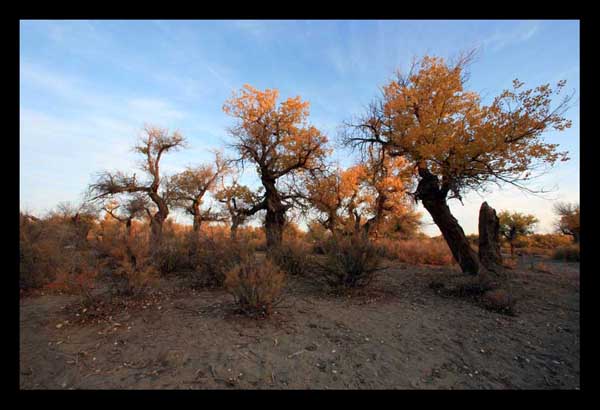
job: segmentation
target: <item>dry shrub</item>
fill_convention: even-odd
[[[267,316],[271,313],[272,309],[281,299],[281,293],[284,283],[284,273],[273,263],[269,259],[265,258],[259,261],[253,256],[246,255],[241,262],[228,271],[225,275],[224,284],[228,292],[232,294],[241,311],[250,316]]]
[[[273,249],[269,250],[269,258],[283,270],[290,275],[305,275],[310,269],[310,264],[309,255],[311,252],[311,248],[309,244],[299,239],[289,239]]]
[[[121,247],[112,249],[110,256],[111,260],[108,278],[111,294],[122,296],[139,296],[146,293],[151,287],[157,283],[160,272],[156,267],[150,257],[147,244],[136,241],[132,241],[132,243],[124,243]]]
[[[538,252],[542,249],[549,250],[571,245],[573,241],[571,236],[559,234],[532,234],[530,235],[524,235],[517,238],[514,242],[515,248],[527,248],[536,250]]]
[[[326,244],[325,248],[324,263],[317,263],[323,272],[322,279],[330,286],[336,288],[353,288],[366,286],[371,282],[374,276],[375,272],[379,270],[379,257],[377,248],[370,242],[360,237],[345,237],[341,238],[333,238]]]
[[[421,239],[399,240],[394,241],[387,239],[380,239],[377,243],[378,250],[380,255],[390,259],[409,264],[416,265],[420,264],[446,266],[454,264],[455,262],[451,252],[444,240],[425,238]]]
[[[193,269],[191,272],[192,286],[197,287],[222,287],[226,275],[232,268],[250,255],[254,253],[253,247],[248,243],[240,240],[232,242],[229,238],[221,235],[215,235],[210,237],[200,238],[197,244],[193,259]]]
[[[580,262],[580,249],[579,245],[571,245],[569,246],[565,246],[557,248],[552,254],[552,258],[556,260],[560,260],[572,262]]]
[[[98,266],[90,248],[77,232],[77,227],[72,224],[69,219],[63,219],[56,217],[34,220],[24,215],[20,215],[20,288],[24,290],[43,287],[55,282],[55,288],[63,287],[65,291],[71,291],[89,281],[88,279],[96,275]]]
[[[168,226],[165,226],[160,244],[155,251],[152,256],[153,263],[161,274],[166,275],[177,272],[181,272],[193,270],[194,266],[194,261],[193,261],[196,243],[198,234],[190,231],[176,232]]]
[[[540,263],[532,263],[530,267],[531,270],[536,272],[545,273],[552,273],[548,265],[542,262],[538,262]]]
[[[515,258],[509,257],[505,257],[507,258],[503,258],[502,263],[505,268],[511,269],[515,269],[517,265],[517,259]]]
[[[542,248],[536,247],[521,247],[523,248],[518,248],[514,251],[516,255],[529,256],[549,256],[553,253],[551,249]]]
[[[510,315],[515,315],[515,301],[511,294],[507,291],[503,289],[496,289],[485,292],[482,296],[480,300],[483,305],[486,309]]]

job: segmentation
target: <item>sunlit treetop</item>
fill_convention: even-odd
[[[316,128],[308,124],[309,108],[309,103],[299,97],[289,98],[278,105],[279,91],[272,89],[258,90],[246,84],[239,92],[235,93],[232,98],[225,103],[223,108],[226,113],[238,120],[237,124],[229,131],[235,139],[234,146],[240,154],[242,160],[250,160],[258,165],[260,176],[276,179],[295,170],[304,170],[318,167],[322,158],[326,152],[325,145],[328,139]]]
[[[498,214],[500,233],[509,240],[513,240],[520,235],[527,235],[533,233],[534,226],[540,221],[533,215],[516,212],[503,211]]]
[[[514,79],[512,89],[502,91],[489,105],[484,105],[478,93],[465,89],[466,69],[473,57],[473,53],[460,56],[454,63],[447,63],[443,58],[425,57],[414,63],[407,75],[398,73],[395,79],[383,87],[381,97],[370,105],[365,115],[348,124],[344,140],[348,145],[361,146],[377,143],[385,145],[391,154],[405,157],[421,170],[426,170],[441,178],[442,191],[460,198],[460,193],[467,189],[481,189],[489,182],[499,183],[506,182],[522,187],[521,182],[530,179],[535,171],[568,159],[567,153],[558,151],[558,145],[545,142],[542,137],[549,130],[562,131],[570,127],[571,122],[564,117],[571,96],[565,97],[555,105],[553,99],[564,89],[565,81],[559,81],[554,88],[547,84],[526,90],[522,82]]]

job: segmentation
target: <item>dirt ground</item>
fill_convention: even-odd
[[[395,264],[381,272],[368,291],[350,296],[333,296],[305,278],[289,278],[285,299],[271,318],[264,320],[249,319],[233,313],[231,296],[220,290],[191,291],[184,283],[168,280],[160,286],[160,292],[141,307],[123,306],[107,319],[94,319],[93,310],[72,309],[77,297],[61,295],[41,295],[22,298],[20,309],[20,385],[22,389],[578,389],[580,382],[579,264],[544,260],[540,269],[532,269],[529,262],[515,267],[513,283],[517,315],[511,316],[486,310],[469,299],[444,296],[428,286],[433,281],[446,281],[461,274],[454,268],[419,267]]]

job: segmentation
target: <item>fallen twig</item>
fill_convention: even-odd
[[[302,353],[307,351],[306,349],[302,349],[302,350],[296,352],[290,355],[288,355],[288,359],[296,356]]]

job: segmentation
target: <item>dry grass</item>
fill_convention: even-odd
[[[418,265],[430,265],[447,266],[455,263],[450,250],[444,241],[436,239],[424,239],[398,240],[394,241],[387,239],[381,239],[377,241],[377,246],[381,255],[389,259],[409,264]]]

